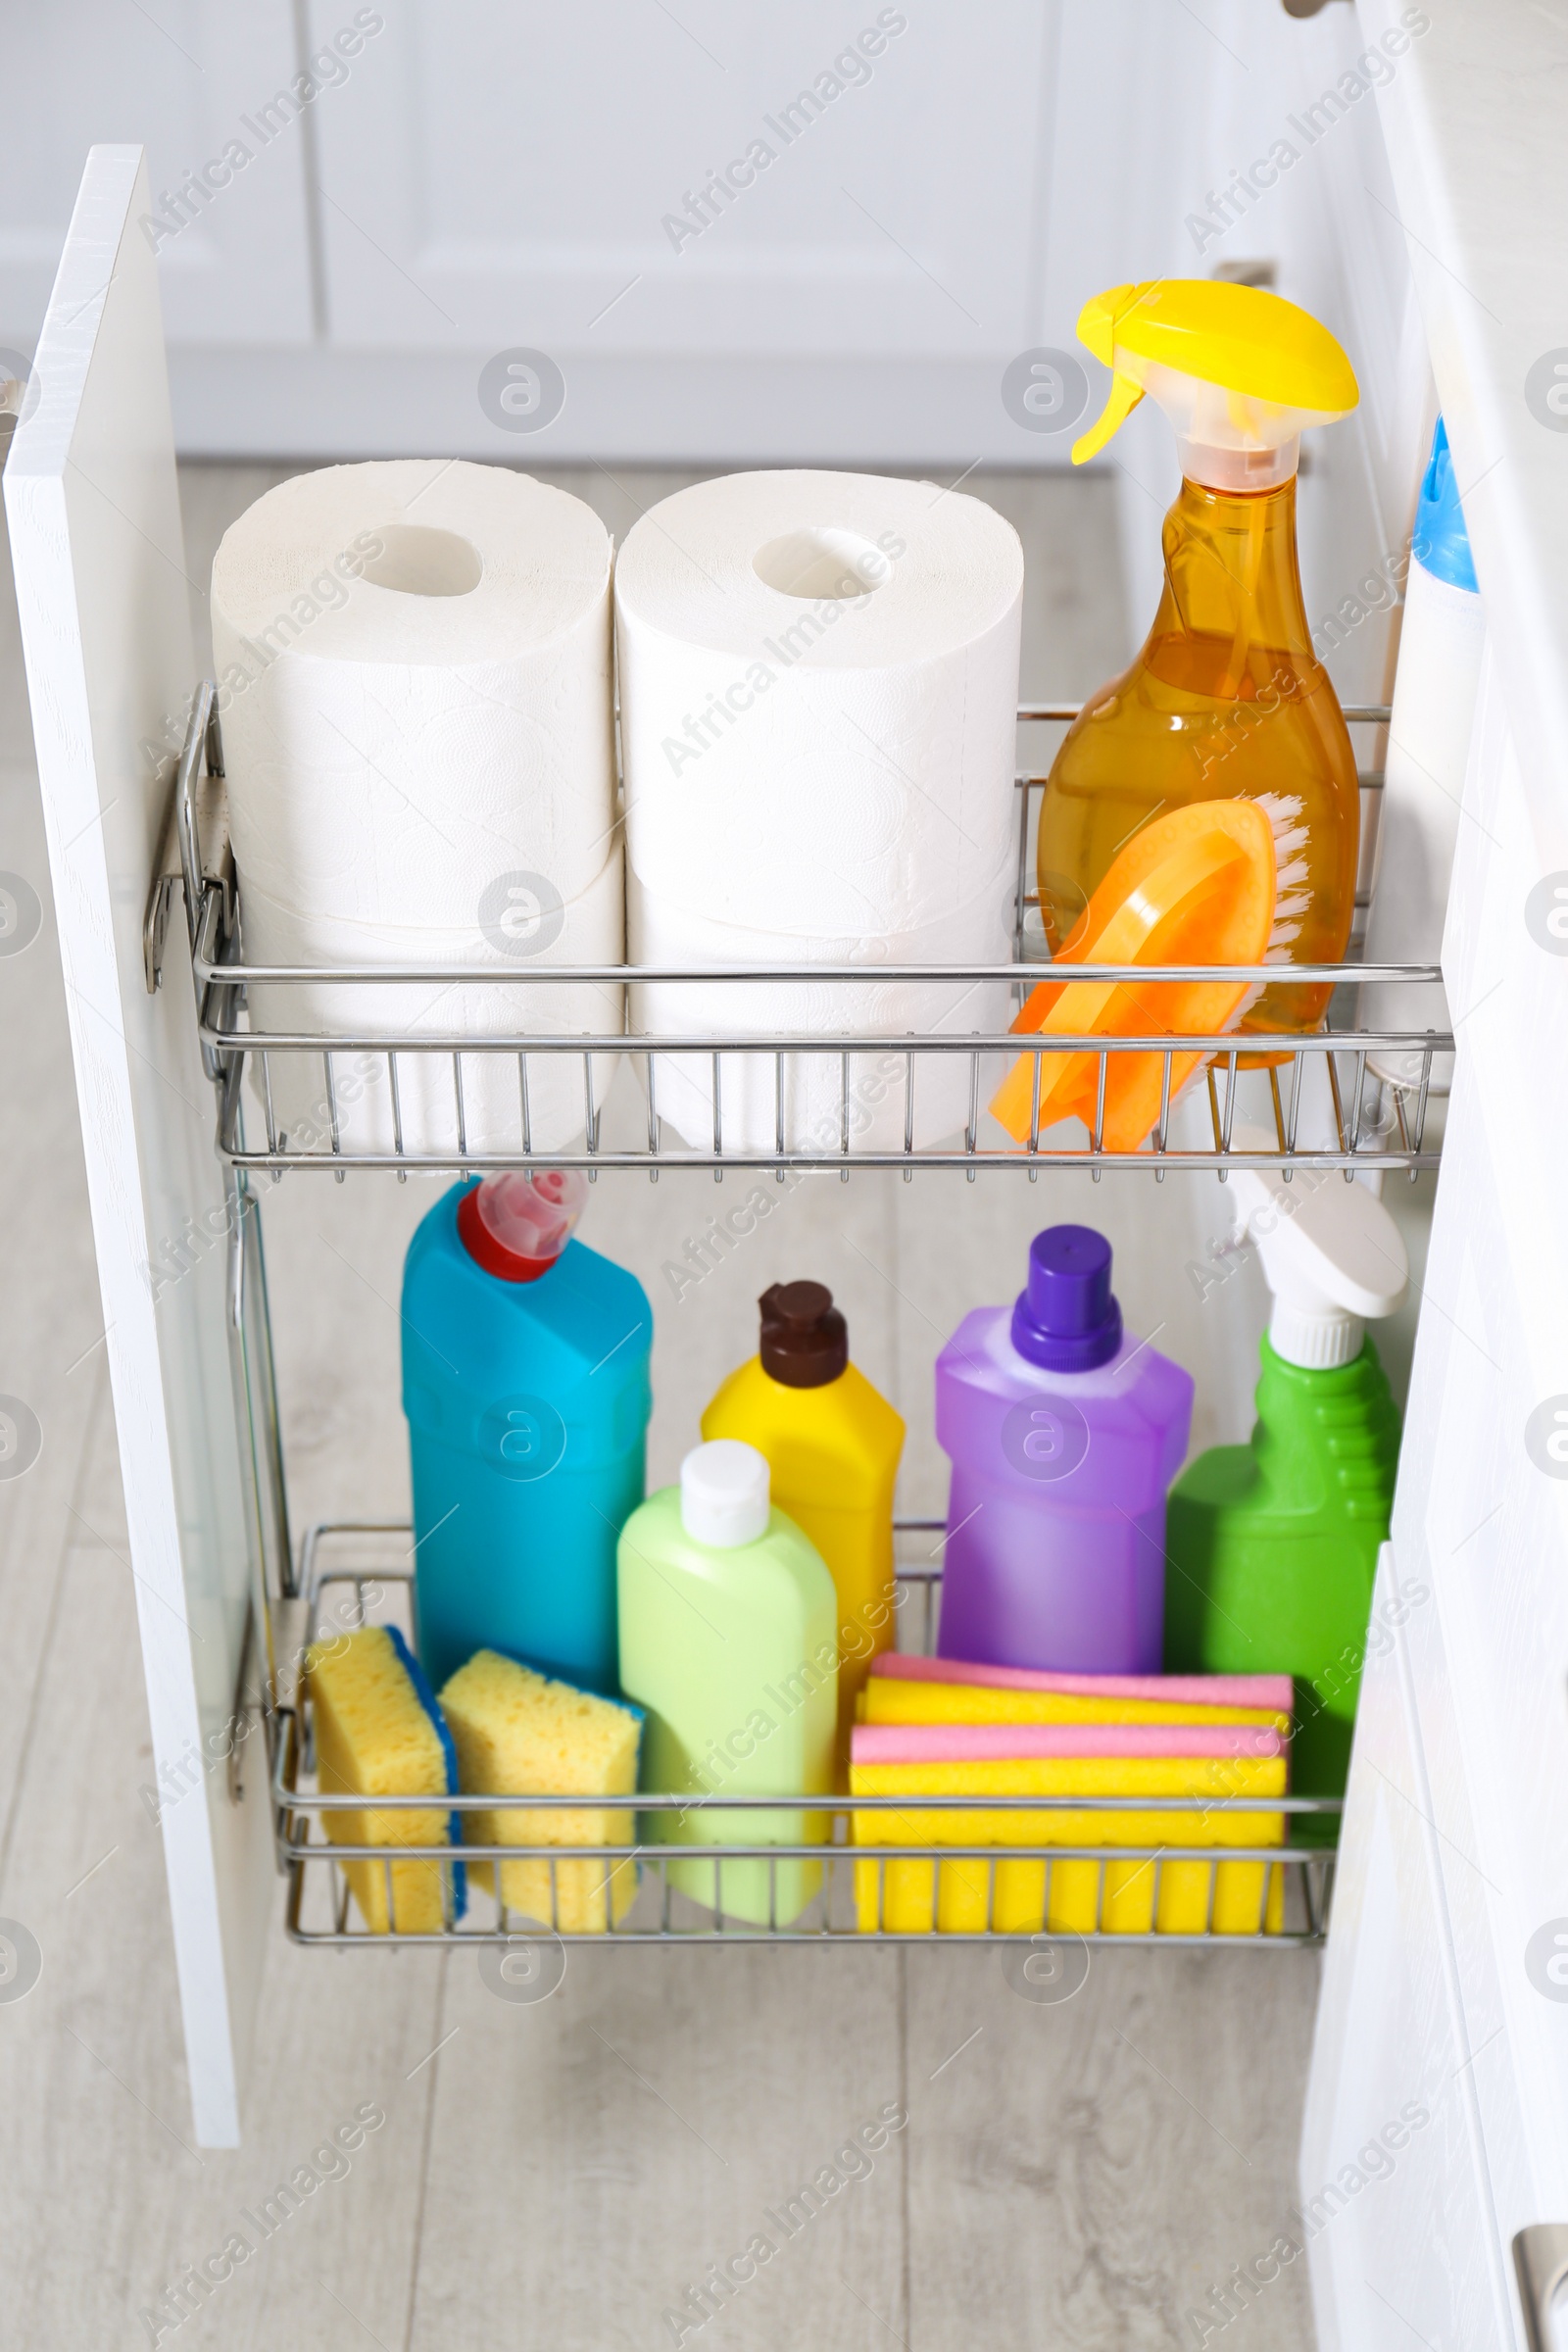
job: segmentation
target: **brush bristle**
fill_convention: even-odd
[[[1287,964],[1311,903],[1309,868],[1306,856],[1310,835],[1300,796],[1265,793],[1256,796],[1255,803],[1268,817],[1273,835],[1276,865],[1276,893],[1273,922],[1261,961],[1267,964]],[[1249,988],[1223,1027],[1227,1035],[1240,1026],[1262,996],[1266,983],[1255,983]]]

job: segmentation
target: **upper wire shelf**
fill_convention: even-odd
[[[242,895],[229,852],[215,688],[202,683],[172,786],[164,854],[148,904],[144,941],[148,989],[158,987],[173,882],[182,882],[204,1062],[217,1087],[219,1152],[236,1172],[321,1168],[466,1173],[498,1168],[665,1169],[816,1171],[881,1168],[1023,1169],[1033,1178],[1042,1167],[1226,1170],[1233,1166],[1421,1172],[1439,1163],[1426,1127],[1435,1061],[1451,1051],[1439,965],[1358,963],[1248,967],[1074,965],[1073,977],[1158,983],[1236,979],[1334,990],[1323,1025],[1310,1034],[1102,1037],[1012,1035],[1004,1022],[1051,966],[1030,953],[1032,832],[1044,772],[1017,774],[1018,840],[1012,961],[987,964],[478,965],[270,966],[244,959]],[[986,1026],[960,1030],[951,1011],[895,1033],[869,1024],[736,1030],[667,1025],[669,1002],[725,989],[896,987],[953,1004],[955,990],[982,989],[1003,1012]],[[467,1034],[461,1009],[476,990],[530,990],[621,992],[616,1030],[535,1030],[524,1008],[512,1034]],[[1137,1151],[1105,1142],[1106,1084],[1117,1056],[1157,1054],[1162,1073],[1158,1118]],[[1094,1114],[1071,1128],[1042,1124],[1040,1074],[1049,1057],[1080,1052],[1097,1057]],[[1359,1018],[1359,987],[1416,987],[1432,1004],[1431,1026],[1368,1028]],[[988,1116],[987,1102],[1019,1054],[1034,1059],[1034,1114],[1020,1143]],[[376,996],[387,989],[425,991],[418,1029],[374,1017]],[[310,992],[297,1024],[262,1026],[259,992]],[[1383,777],[1362,774],[1362,877],[1370,875]],[[1070,722],[1078,704],[1022,704],[1020,722]],[[1207,1070],[1183,1093],[1175,1058],[1206,1055]],[[1386,725],[1387,707],[1361,704],[1344,711],[1354,725]],[[648,989],[661,991],[660,1027],[637,1025]],[[429,1020],[429,991],[440,991],[441,1024]],[[637,1083],[610,1090],[622,1061]],[[1396,1087],[1378,1075],[1378,1063],[1401,1069]]]

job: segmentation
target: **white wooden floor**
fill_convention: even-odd
[[[459,2352],[484,2342],[585,2352],[675,2342],[665,2312],[760,2231],[779,2251],[700,2331],[705,2346],[956,2352],[973,2344],[1135,2349],[1200,2340],[1188,2312],[1287,2229],[1317,1965],[1295,1953],[1101,1954],[1076,1998],[1053,2007],[1017,1996],[995,1954],[951,1950],[573,1954],[561,1990],[538,2006],[493,1998],[468,1955],[314,1955],[272,1942],[245,2146],[221,2155],[191,2146],[159,1838],[139,1798],[149,1752],[63,1005],[10,585],[0,592],[0,868],[24,875],[46,905],[41,936],[0,968],[0,1390],[29,1403],[45,1433],[37,1463],[0,1490],[0,1913],[37,1938],[43,1972],[24,1999],[0,2001],[0,2342],[38,2352],[114,2352],[151,2339],[139,2313],[226,2238],[354,2111],[371,2103],[387,2120],[167,2342]],[[1220,1216],[1211,1180],[980,1183],[933,1177],[801,1184],[737,1256],[676,1301],[662,1272],[712,1208],[711,1183],[602,1179],[583,1235],[636,1269],[658,1315],[651,1477],[669,1478],[716,1378],[755,1346],[755,1298],[776,1277],[825,1278],[847,1307],[856,1356],[909,1419],[906,1506],[941,1507],[928,1403],[931,1360],[963,1310],[1017,1289],[1029,1233],[1067,1214],[1110,1233],[1127,1320],[1200,1374],[1196,1445],[1245,1433],[1258,1304],[1239,1279],[1200,1305],[1183,1264]],[[266,1207],[296,1524],[406,1506],[394,1300],[403,1246],[431,1189],[294,1177]],[[1024,691],[1075,695],[1125,656],[1106,481],[974,477],[1024,533],[1031,587]],[[765,2218],[892,2101],[910,2118],[870,2171],[790,2240]],[[204,581],[221,528],[284,469],[212,466],[184,473],[191,580]],[[1225,2333],[1249,2352],[1311,2344],[1303,2263],[1293,2264]],[[678,477],[564,475],[620,535]]]

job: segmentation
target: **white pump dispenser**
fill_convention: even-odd
[[[1327,1370],[1351,1362],[1361,1352],[1365,1320],[1385,1318],[1398,1306],[1408,1285],[1408,1259],[1401,1235],[1388,1211],[1366,1187],[1335,1170],[1298,1170],[1289,1182],[1275,1170],[1236,1169],[1229,1176],[1237,1216],[1237,1237],[1256,1244],[1275,1301],[1268,1335],[1275,1354],[1297,1367]],[[1232,1143],[1241,1150],[1275,1149],[1275,1138],[1236,1132]]]

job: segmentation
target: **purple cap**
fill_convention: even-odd
[[[1012,1345],[1030,1363],[1059,1372],[1086,1372],[1111,1359],[1123,1342],[1121,1306],[1110,1291],[1112,1253],[1109,1243],[1092,1228],[1063,1223],[1037,1234],[1030,1247],[1027,1287],[1016,1299],[1011,1324]]]

